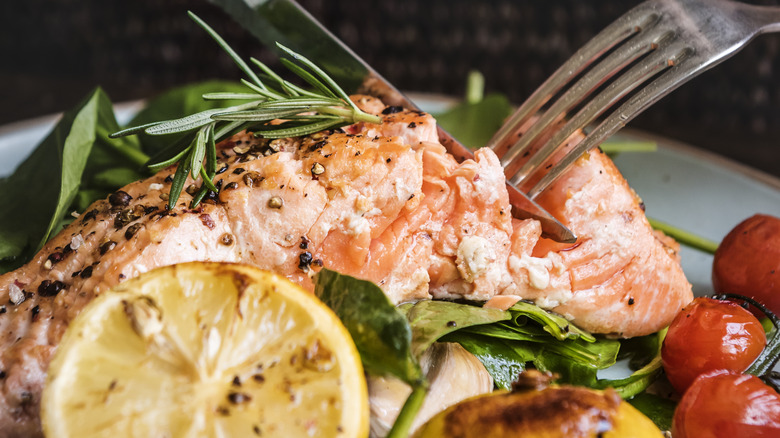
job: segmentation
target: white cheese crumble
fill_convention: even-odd
[[[496,258],[495,254],[488,240],[479,236],[464,236],[458,246],[457,253],[456,264],[465,281],[472,283],[478,277],[485,273]]]
[[[15,283],[11,283],[8,287],[9,300],[15,305],[17,305],[23,302],[25,298],[23,291]]]
[[[76,235],[72,237],[72,239],[70,243],[70,247],[74,250],[76,250],[85,243],[83,236],[80,234],[76,234]]]
[[[552,260],[545,258],[538,258],[532,257],[524,253],[521,257],[514,256],[510,257],[510,265],[513,270],[524,269],[528,272],[530,286],[536,289],[544,289],[548,287],[550,283],[550,270],[553,266]]]
[[[535,299],[535,304],[546,309],[554,308],[567,302],[573,295],[569,285],[567,284],[555,284],[551,275],[558,275],[563,273],[565,269],[559,255],[552,253],[544,258],[537,258],[524,254],[520,257],[512,255],[509,260],[510,268],[514,271],[525,269],[528,273],[528,281],[530,287],[540,290],[544,290],[544,296]]]
[[[396,178],[393,183],[396,199],[400,200],[406,200],[410,199],[410,195],[414,194],[416,187],[409,184],[405,184],[404,180],[400,178]]]
[[[162,190],[164,187],[164,185],[160,183],[153,183],[149,185],[149,189],[150,191],[157,190]]]
[[[368,220],[361,216],[356,214],[352,214],[347,217],[345,226],[348,234],[353,236],[357,236],[369,231],[370,227]]]

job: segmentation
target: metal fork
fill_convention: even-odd
[[[780,7],[750,5],[724,0],[650,0],[635,7],[607,27],[580,49],[531,95],[506,122],[488,144],[502,161],[508,181],[534,198],[554,181],[584,152],[598,145],[651,105],[684,83],[733,55],[759,34],[780,31]],[[622,100],[621,105],[598,124],[579,141],[566,142],[572,135],[585,128]]]

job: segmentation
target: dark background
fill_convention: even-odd
[[[142,0],[112,1],[90,0],[29,0],[0,2],[0,124],[69,109],[98,84],[117,102],[149,97],[172,86],[213,78],[238,79],[241,74],[227,57],[185,14],[189,8],[205,19],[244,57],[254,56],[273,64],[273,57],[214,6],[203,0]],[[366,1],[344,0],[300,0],[306,8],[400,89],[462,95],[468,70],[479,69],[486,77],[486,90],[504,93],[518,104],[579,47],[602,28],[639,2],[620,0],[425,0]],[[635,120],[629,125],[690,143],[780,176],[780,35],[761,36],[733,58],[681,87]],[[779,2],[755,0],[750,3],[775,4]]]

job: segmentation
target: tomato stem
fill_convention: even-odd
[[[773,324],[774,328],[770,333],[765,348],[759,356],[744,373],[757,376],[761,376],[771,371],[774,367],[780,357],[780,336],[777,335],[780,331],[780,320],[775,314],[760,303],[751,298],[735,294],[717,294],[712,296],[713,299],[724,300],[738,300],[746,302],[761,310]]]

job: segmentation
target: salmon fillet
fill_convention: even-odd
[[[353,99],[367,112],[383,115],[382,125],[358,124],[305,137],[268,141],[243,133],[219,144],[220,163],[216,183],[221,191],[194,209],[188,207],[197,187],[191,180],[174,209],[165,209],[174,168],[166,169],[147,179],[133,183],[96,203],[46,245],[29,264],[0,277],[0,422],[0,437],[40,436],[39,399],[48,364],[65,329],[91,299],[123,281],[160,266],[197,260],[247,263],[279,273],[311,290],[311,276],[323,266],[378,283],[394,303],[431,298],[463,298],[483,301],[497,295],[519,296],[562,314],[589,331],[628,337],[655,332],[669,323],[676,312],[692,298],[691,287],[680,268],[676,243],[652,233],[639,201],[610,160],[597,150],[582,157],[570,172],[544,194],[540,202],[580,236],[576,245],[563,247],[542,239],[538,221],[512,219],[501,165],[491,150],[476,150],[475,159],[458,164],[438,142],[435,120],[428,114],[386,106],[373,97],[358,96]]]

